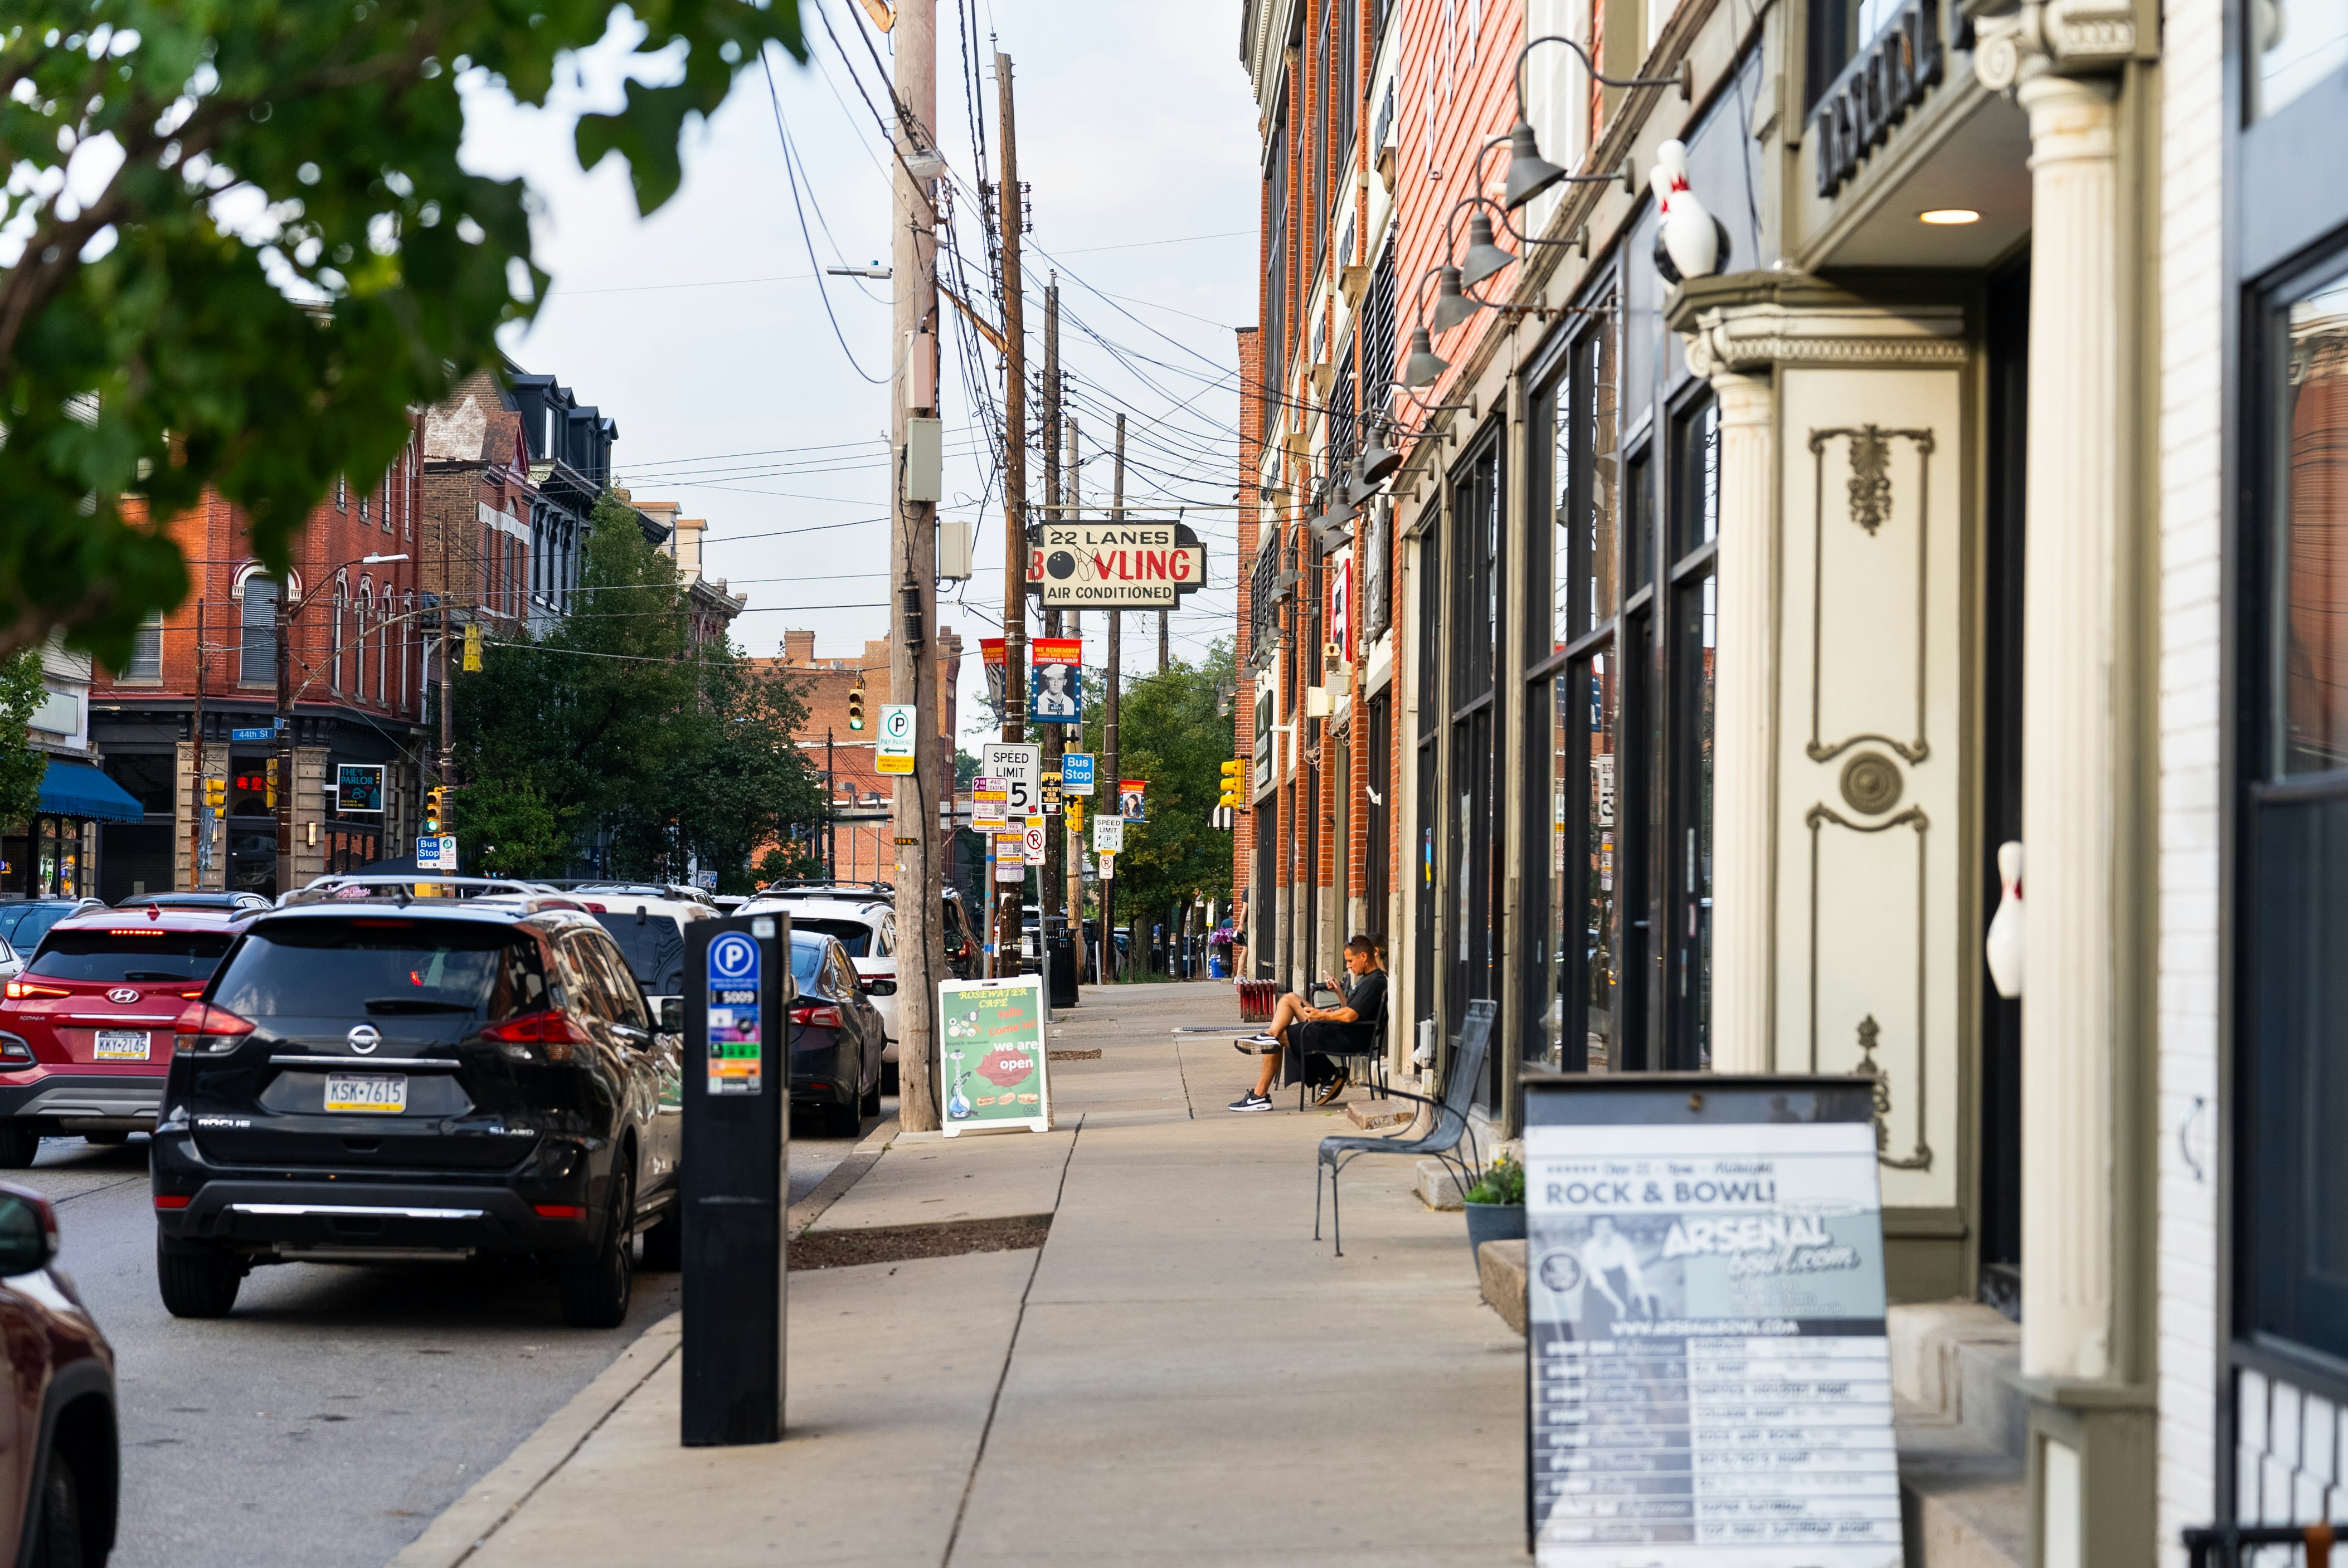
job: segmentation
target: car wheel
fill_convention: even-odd
[[[852,1100],[845,1102],[829,1104],[823,1107],[825,1133],[831,1137],[854,1139],[861,1133],[861,1116],[859,1101]]]
[[[675,1272],[681,1270],[683,1247],[682,1198],[671,1204],[655,1224],[643,1233],[641,1267],[651,1272]]]
[[[86,1568],[88,1558],[80,1487],[73,1465],[62,1452],[51,1452],[34,1521],[33,1535],[26,1559],[30,1568]]]
[[[242,1260],[232,1255],[206,1248],[168,1249],[159,1238],[157,1260],[159,1286],[164,1305],[173,1317],[188,1318],[213,1318],[226,1316],[233,1307],[246,1267]]]
[[[633,1181],[624,1152],[613,1179],[614,1192],[612,1218],[599,1245],[590,1253],[564,1257],[557,1261],[556,1273],[561,1315],[567,1326],[582,1328],[610,1328],[619,1327],[626,1317],[633,1285],[633,1248],[629,1220],[633,1213]]]
[[[42,1135],[33,1127],[19,1122],[0,1122],[0,1169],[26,1169],[33,1165],[37,1155]]]
[[[899,1064],[883,1062],[880,1091],[884,1094],[901,1093]],[[877,1113],[877,1103],[874,1109]]]

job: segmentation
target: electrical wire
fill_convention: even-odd
[[[760,56],[769,91],[775,120],[785,155],[787,177],[789,182],[794,207],[811,267],[819,272],[800,195],[792,151],[767,52],[762,48]],[[876,377],[863,370],[850,349],[831,305],[827,290],[819,276],[817,282],[819,294],[839,344],[851,369],[862,379],[870,384],[886,384],[888,377]]]

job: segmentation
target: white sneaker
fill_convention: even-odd
[[[1269,1033],[1260,1032],[1245,1037],[1235,1044],[1241,1048],[1249,1046],[1266,1047],[1277,1047],[1281,1045],[1280,1040],[1275,1036]]]

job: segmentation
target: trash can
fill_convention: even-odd
[[[1049,939],[1048,990],[1050,1006],[1056,1009],[1075,1007],[1078,1002],[1078,958],[1076,939],[1070,935],[1057,935]]]

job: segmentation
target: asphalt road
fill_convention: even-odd
[[[678,1307],[678,1276],[639,1273],[628,1325],[613,1331],[579,1331],[561,1326],[551,1284],[525,1264],[472,1264],[403,1269],[290,1264],[253,1271],[228,1319],[189,1322],[170,1317],[157,1294],[144,1139],[114,1149],[50,1139],[33,1171],[9,1173],[57,1203],[63,1268],[71,1275],[117,1352],[124,1479],[123,1520],[114,1568],[376,1568],[612,1361],[642,1329]],[[801,1136],[803,1121],[793,1127],[791,1197],[803,1197],[850,1152],[852,1141]]]

